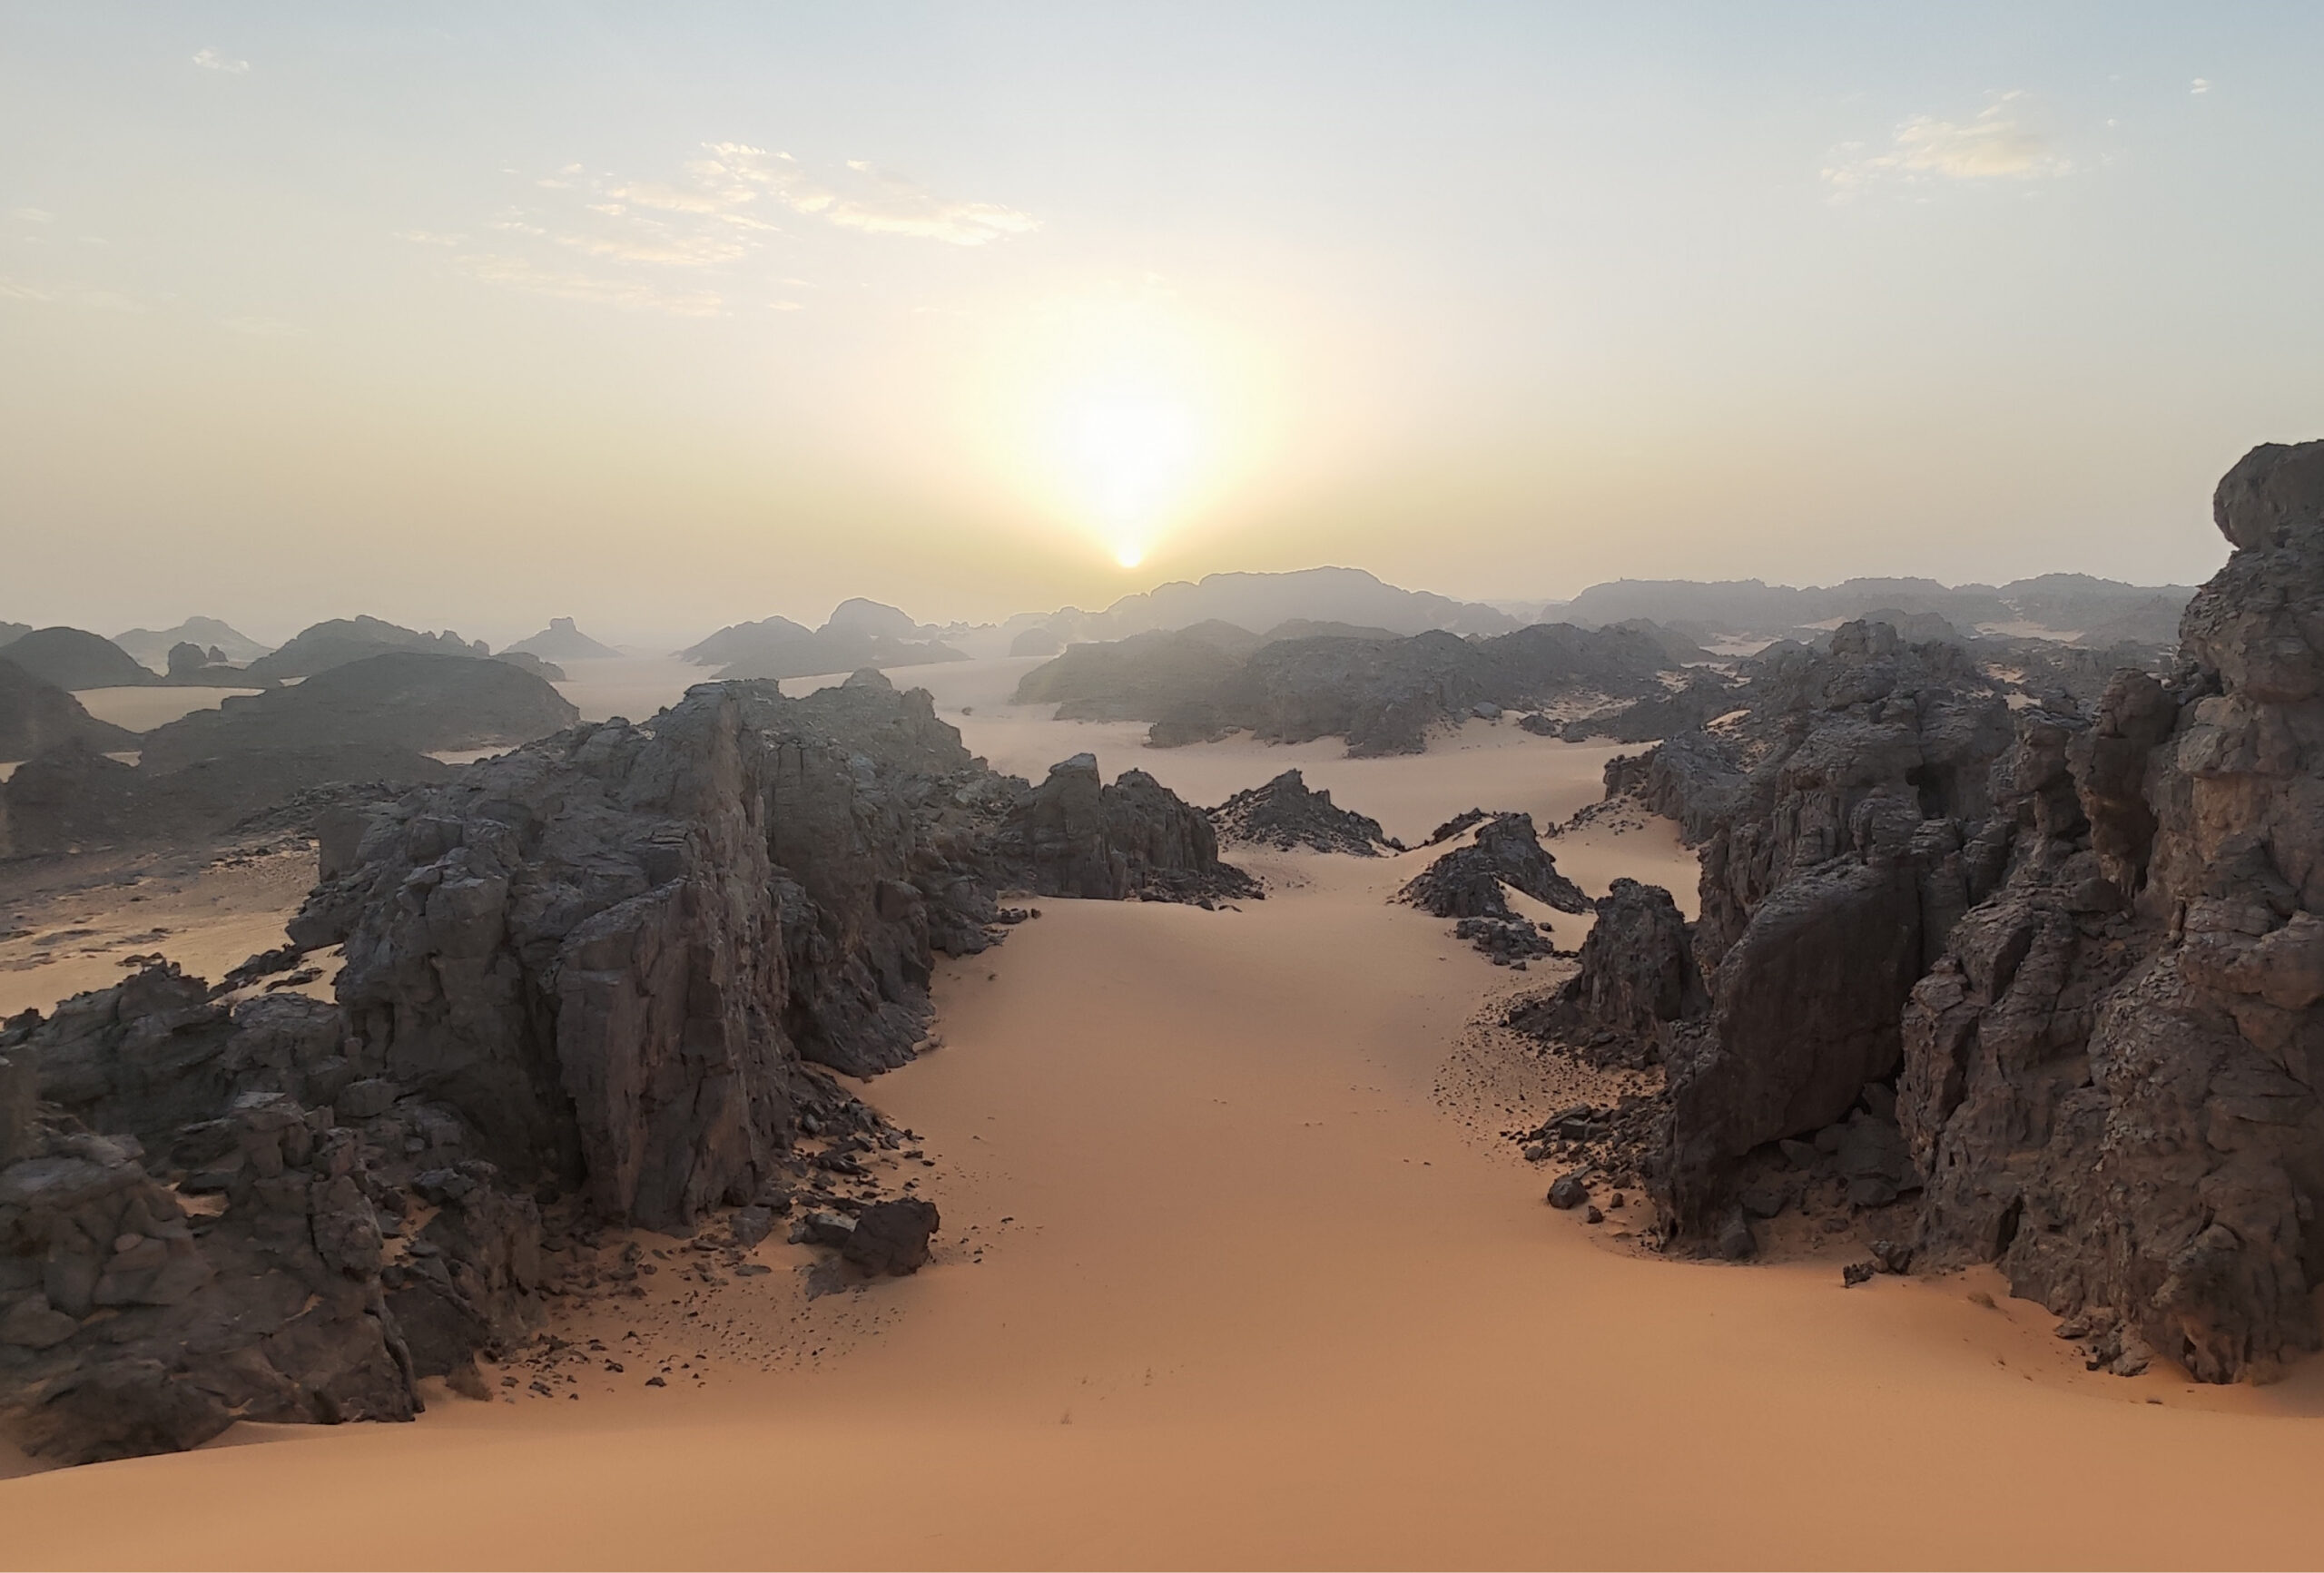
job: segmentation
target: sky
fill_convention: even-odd
[[[214,614],[266,638],[359,611],[505,642],[566,614],[613,638],[674,639],[777,612],[811,622],[860,593],[939,622],[1081,605],[1215,571],[1341,564],[1469,599],[1551,599],[1621,575],[1826,583],[1859,574],[1994,582],[2052,570],[2199,583],[2225,555],[2207,512],[2215,478],[2252,443],[2324,436],[2323,6],[2291,5],[54,5],[0,0],[0,619],[120,629]]]

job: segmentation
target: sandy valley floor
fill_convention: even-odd
[[[1471,1023],[1492,996],[1525,983],[1452,941],[1447,925],[1384,900],[1426,856],[1370,861],[1296,854],[1247,858],[1272,893],[1236,910],[1049,900],[997,951],[940,969],[940,1048],[863,1092],[923,1138],[945,1225],[938,1262],[915,1278],[809,1298],[803,1247],[762,1246],[773,1274],[713,1284],[680,1276],[645,1302],[599,1303],[566,1336],[603,1342],[566,1396],[478,1403],[439,1393],[416,1426],[242,1430],[196,1453],[0,1480],[0,1563],[11,1566],[1142,1566],[2309,1564],[2324,1546],[2324,1375],[2312,1364],[2276,1387],[2199,1391],[2161,1371],[2130,1381],[2086,1374],[2042,1312],[1985,1277],[1840,1288],[1837,1260],[1743,1269],[1639,1257],[1540,1201],[1545,1179],[1492,1134],[1551,1089],[1522,1059],[1478,1076]],[[1205,803],[1292,764],[1409,840],[1472,802],[1561,819],[1593,798],[1605,755],[1480,724],[1422,760],[1341,761],[1336,746],[1139,751],[1134,728],[1059,726],[1001,703],[1021,662],[931,669],[942,709],[998,766],[1037,776],[1049,759],[1093,746],[1108,772],[1137,764]],[[1662,827],[1552,841],[1561,866],[1593,890],[1621,871],[1691,889],[1690,860]]]

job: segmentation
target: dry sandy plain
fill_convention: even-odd
[[[2198,1389],[2163,1369],[2130,1381],[2085,1373],[2043,1312],[1985,1275],[1840,1288],[1837,1256],[1746,1268],[1659,1260],[1541,1202],[1544,1179],[1493,1133],[1564,1095],[1559,1072],[1472,1026],[1492,998],[1522,984],[1385,896],[1424,861],[1268,854],[1242,860],[1269,880],[1270,898],[1231,910],[1053,900],[996,951],[939,969],[940,1049],[861,1090],[925,1141],[924,1190],[945,1214],[937,1262],[913,1279],[813,1295],[803,1247],[761,1246],[772,1275],[715,1282],[667,1240],[665,1290],[580,1312],[565,1395],[473,1402],[438,1390],[415,1425],[239,1430],[198,1452],[0,1480],[0,1564],[10,1566],[2060,1566],[2309,1565],[2324,1555],[2324,1376],[2313,1362],[2271,1388]],[[1087,747],[1112,772],[1136,763],[1202,802],[1292,764],[1409,840],[1472,802],[1561,820],[1593,798],[1605,753],[1477,724],[1420,760],[1344,761],[1335,747],[1138,750],[1135,729],[1052,723],[1003,703],[1020,662],[930,670],[943,710],[997,765],[1023,772]],[[1662,826],[1552,842],[1561,866],[1592,890],[1624,871],[1689,890],[1691,863]],[[16,993],[78,973],[0,973]]]

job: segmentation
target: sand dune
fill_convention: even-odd
[[[2034,1306],[1971,1301],[1986,1280],[1839,1286],[1836,1262],[1739,1269],[1630,1258],[1540,1204],[1541,1176],[1438,1101],[1440,1067],[1483,995],[1513,981],[1450,939],[1448,926],[1382,899],[1418,861],[1270,855],[1276,896],[1234,911],[1056,900],[991,956],[945,965],[938,985],[946,1047],[865,1090],[926,1140],[946,1224],[939,1263],[915,1279],[805,1302],[792,1273],[593,1312],[581,1329],[627,1352],[623,1375],[592,1370],[576,1400],[440,1401],[419,1425],[281,1431],[200,1451],[0,1483],[7,1565],[1286,1566],[2303,1562],[2315,1555],[2306,1480],[2324,1460],[2324,1432],[2285,1422],[2324,1410],[2312,1370],[2277,1388],[2192,1391],[2182,1381],[2085,1376]],[[804,1248],[767,1245],[763,1261],[795,1267]]]
[[[2085,1373],[2038,1307],[2007,1300],[1992,1276],[1839,1287],[1839,1257],[1751,1269],[1676,1263],[1615,1249],[1628,1214],[1594,1230],[1541,1204],[1544,1178],[1492,1133],[1541,1113],[1561,1074],[1470,1028],[1492,997],[1547,979],[1495,970],[1436,920],[1385,900],[1433,851],[1387,860],[1246,853],[1272,893],[1236,910],[1054,900],[990,955],[942,965],[936,986],[945,1047],[862,1091],[926,1140],[922,1187],[946,1215],[936,1264],[914,1279],[813,1297],[806,1247],[762,1246],[773,1275],[698,1283],[676,1250],[649,1301],[598,1303],[559,1332],[606,1347],[571,1367],[577,1398],[535,1396],[521,1379],[493,1404],[438,1394],[413,1427],[240,1428],[209,1450],[0,1481],[0,1564],[10,1566],[1512,1566],[2297,1563],[2313,1561],[2318,1517],[2305,1490],[2324,1450],[2324,1374],[2310,1365],[2279,1387],[2198,1390],[2162,1370],[2132,1381]],[[1561,819],[1593,798],[1605,753],[1480,724],[1422,760],[1359,761],[1237,742],[1163,752],[1003,706],[1015,662],[938,668],[943,707],[982,752],[1045,762],[1088,746],[1210,802],[1292,763],[1408,837],[1472,802]],[[1598,827],[1551,844],[1586,890],[1627,872],[1691,895],[1691,860],[1662,823]],[[218,922],[172,940],[256,947],[265,918],[215,890]],[[12,992],[81,980],[63,961],[7,978]],[[109,957],[74,959],[101,982]]]

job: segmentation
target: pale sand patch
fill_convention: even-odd
[[[2252,1565],[2312,1562],[2324,1518],[2309,1489],[2324,1458],[2324,1395],[2312,1368],[2280,1387],[2195,1393],[2162,1372],[2129,1381],[2084,1374],[2034,1306],[1967,1301],[1991,1279],[1839,1288],[1837,1262],[1750,1269],[1636,1260],[1592,1248],[1583,1224],[1541,1204],[1541,1175],[1435,1111],[1431,1082],[1482,993],[1504,980],[1436,921],[1384,901],[1398,870],[1381,860],[1292,857],[1281,896],[1233,911],[1051,900],[999,951],[940,969],[944,1047],[866,1089],[940,1159],[943,1259],[917,1278],[827,1299],[814,1326],[785,1275],[737,1281],[694,1322],[657,1303],[659,1348],[710,1353],[714,1380],[645,1390],[646,1361],[592,1377],[583,1401],[440,1401],[419,1425],[274,1431],[270,1441],[0,1482],[0,1561],[25,1566],[1082,1566]],[[762,1353],[797,1335],[830,1340],[795,1370]],[[592,1312],[609,1343],[638,1324],[617,1302]]]
[[[553,685],[581,712],[583,721],[601,722],[617,715],[640,723],[681,699],[689,686],[714,679],[717,669],[660,655],[579,660],[556,663],[567,673],[567,681]]]
[[[998,770],[1039,782],[1052,764],[1080,752],[1093,752],[1108,780],[1128,769],[1144,770],[1192,802],[1211,807],[1286,770],[1298,768],[1311,788],[1330,790],[1338,804],[1377,818],[1389,834],[1414,843],[1450,817],[1472,807],[1530,812],[1543,830],[1601,798],[1605,762],[1648,745],[1574,744],[1526,733],[1511,722],[1468,722],[1456,731],[1433,737],[1426,754],[1350,760],[1344,739],[1326,738],[1302,744],[1269,744],[1241,734],[1220,742],[1163,749],[1146,746],[1147,723],[1053,722],[1054,706],[1009,703],[1018,681],[1045,658],[1029,657],[890,669],[886,675],[900,688],[928,688],[940,717],[961,731],[965,744]],[[784,681],[784,692],[796,695],[845,679],[843,673]],[[1683,883],[1693,886],[1690,854]],[[1553,848],[1564,868],[1564,841]]]
[[[0,898],[0,1018],[28,1008],[46,1010],[74,993],[110,987],[124,977],[123,959],[133,955],[162,955],[213,983],[251,956],[285,944],[284,926],[314,882],[316,865],[311,849],[212,860],[201,855],[123,859],[117,864],[78,863],[34,871]]]
[[[135,732],[143,732],[174,722],[195,711],[219,707],[226,698],[260,693],[257,688],[195,686],[137,686],[82,690],[74,695],[94,718]]]

